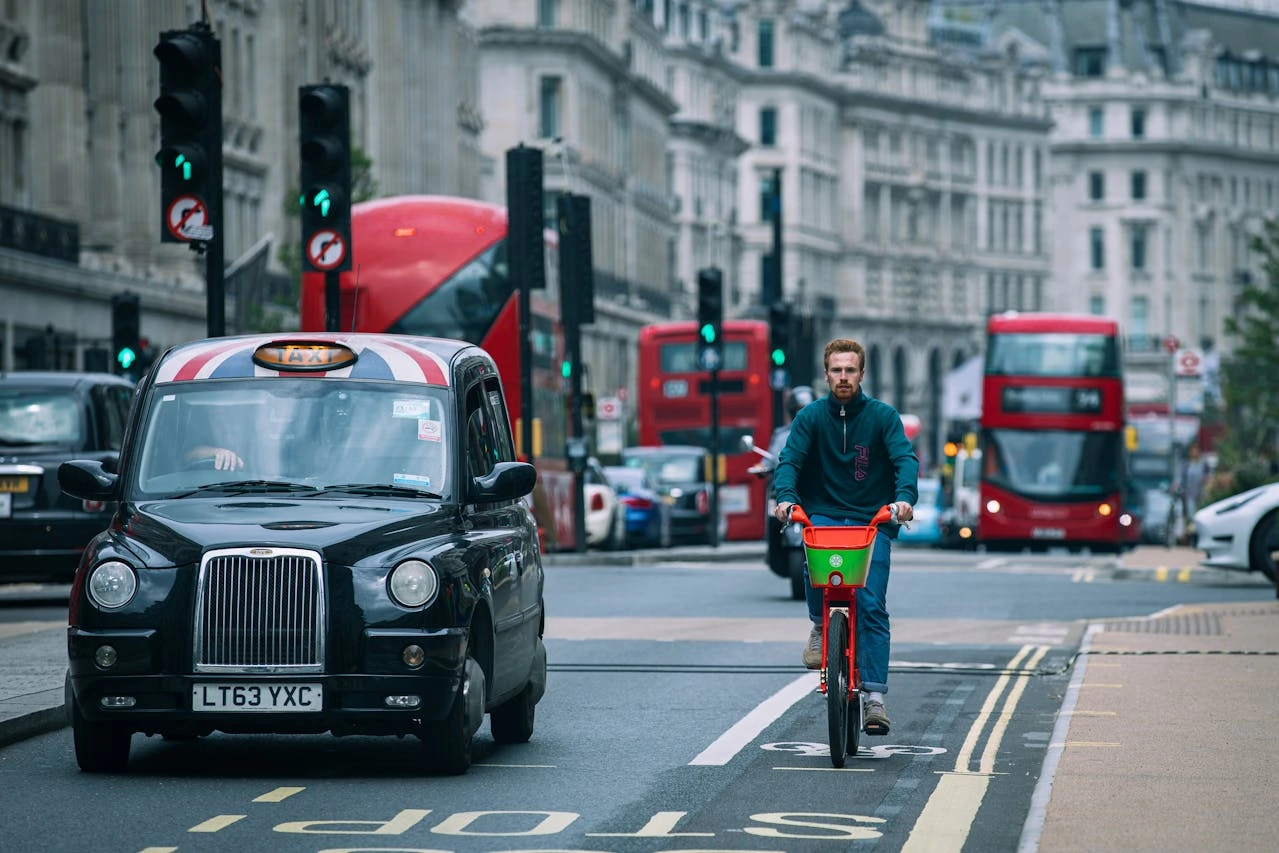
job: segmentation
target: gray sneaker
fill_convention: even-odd
[[[817,669],[821,668],[822,650],[822,632],[819,626],[814,625],[810,633],[802,658],[804,666],[809,669]]]
[[[866,701],[864,708],[864,731],[869,735],[888,735],[890,728],[890,722],[882,702],[874,701]]]

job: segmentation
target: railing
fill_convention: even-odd
[[[79,232],[77,223],[58,220],[29,211],[17,209],[0,205],[0,247],[13,249],[77,264],[79,260]]]

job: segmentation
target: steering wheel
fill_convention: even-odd
[[[187,462],[185,466],[186,470],[195,471],[205,471],[216,470],[216,455],[204,455],[196,458]]]

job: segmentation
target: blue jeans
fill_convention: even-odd
[[[876,538],[865,587],[858,589],[856,594],[857,622],[856,648],[858,665],[861,671],[863,690],[886,693],[890,646],[890,620],[886,605],[886,596],[890,570],[892,540],[884,532],[878,532]],[[806,599],[810,620],[819,627],[822,621],[822,590],[810,583],[806,587]],[[855,524],[851,520],[813,515],[810,520],[814,526],[847,526]]]

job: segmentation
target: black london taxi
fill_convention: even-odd
[[[78,765],[87,772],[124,771],[134,732],[186,740],[211,733],[316,733],[418,736],[424,771],[464,773],[471,763],[472,738],[488,712],[493,739],[503,745],[528,741],[545,684],[543,572],[535,522],[522,499],[535,486],[535,468],[517,460],[498,370],[486,351],[461,341],[393,335],[299,333],[215,338],[168,349],[140,383],[116,474],[94,459],[65,462],[58,471],[61,488],[80,499],[119,501],[108,528],[90,542],[76,573],[70,597],[66,699]]]
[[[95,458],[114,471],[134,391],[133,383],[114,374],[93,372],[21,371],[0,373],[0,582],[69,583],[87,543],[106,526],[113,507],[105,501],[76,499],[62,493],[56,474],[61,463],[71,459]]]

